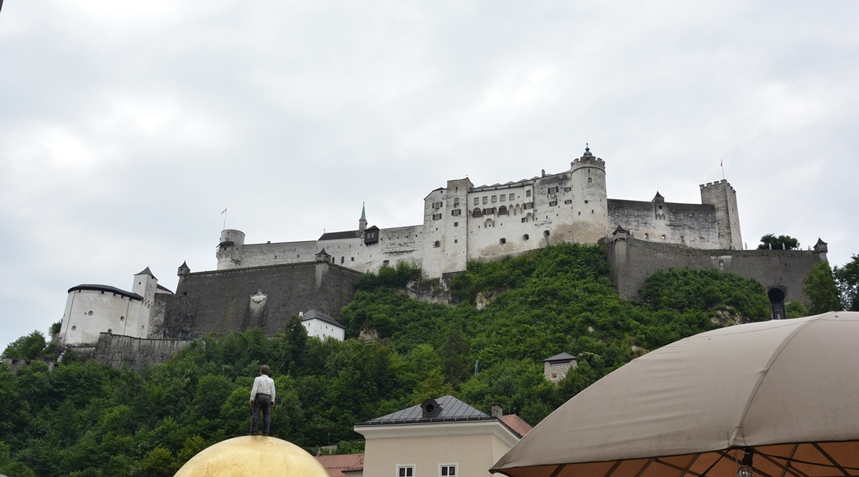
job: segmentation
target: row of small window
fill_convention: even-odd
[[[547,189],[547,193],[550,194],[557,194],[560,189],[557,185],[556,187],[551,187]],[[564,192],[569,192],[571,191],[571,187],[564,187]]]
[[[494,195],[490,196],[476,197],[475,196],[473,201],[474,205],[478,205],[482,202],[484,204],[490,203],[494,203],[498,202],[500,197],[500,202],[505,202],[509,197],[509,201],[515,201],[515,196],[514,192],[509,194]],[[526,197],[531,197],[531,190],[525,190]]]
[[[438,477],[456,477],[458,474],[457,470],[458,464],[440,464],[438,470]],[[416,477],[414,465],[397,465],[397,472],[396,477]]]

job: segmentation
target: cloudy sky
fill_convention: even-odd
[[[12,340],[61,320],[68,288],[85,282],[131,289],[133,274],[149,266],[161,284],[175,291],[177,267],[185,260],[194,272],[216,268],[215,249],[226,216],[226,227],[244,230],[248,243],[316,239],[322,232],[354,229],[365,201],[369,223],[384,227],[420,224],[424,196],[450,179],[467,176],[478,186],[564,171],[587,144],[606,161],[609,198],[650,200],[658,190],[670,202],[700,203],[698,184],[725,177],[737,190],[743,239],[753,249],[766,232],[796,236],[804,249],[821,238],[830,245],[830,262],[841,266],[859,251],[856,207],[859,148],[859,3],[852,1],[590,1],[234,1],[230,0],[121,2],[110,1],[6,0],[0,14],[0,259],[0,352]]]

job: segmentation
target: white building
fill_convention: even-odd
[[[345,338],[345,328],[333,318],[326,314],[316,310],[309,310],[308,312],[300,314],[302,324],[306,329],[309,336],[318,338],[324,340],[330,337],[342,342]]]
[[[149,325],[156,294],[173,294],[170,290],[158,285],[157,279],[148,268],[134,275],[134,281],[131,292],[105,285],[83,284],[70,288],[61,326],[60,337],[60,344],[93,345],[98,341],[99,334],[103,332],[140,338],[149,338]]]
[[[218,270],[312,261],[317,253],[324,247],[332,263],[360,271],[375,271],[382,266],[407,261],[420,266],[428,277],[434,278],[465,270],[468,261],[492,259],[518,254],[556,243],[567,242],[594,244],[620,226],[634,238],[681,245],[697,249],[742,249],[736,192],[725,180],[700,186],[701,204],[668,203],[658,191],[651,201],[607,199],[605,162],[586,149],[582,156],[573,160],[569,170],[555,174],[542,173],[538,177],[500,184],[474,186],[468,178],[451,180],[425,197],[423,222],[419,225],[388,228],[368,227],[364,209],[356,230],[326,233],[316,240],[245,245],[245,234],[237,230],[223,230],[217,252]]]

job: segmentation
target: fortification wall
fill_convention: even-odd
[[[647,277],[658,271],[675,268],[707,269],[714,268],[757,280],[763,284],[766,289],[779,288],[784,292],[786,302],[798,300],[807,307],[811,304],[803,292],[803,281],[814,264],[826,260],[825,254],[812,251],[700,250],[673,244],[663,244],[629,238],[629,239],[603,243],[607,246],[609,259],[612,267],[612,279],[622,298],[636,298]]]
[[[161,363],[171,358],[191,342],[187,341],[168,339],[146,339],[105,333],[101,333],[94,351],[93,358],[114,368],[120,369],[125,365],[130,367],[139,372],[152,365]]]
[[[352,299],[355,291],[354,282],[361,274],[356,271],[327,263],[305,263],[193,273],[184,277],[178,285],[176,294],[167,298],[164,323],[160,335],[166,338],[190,339],[209,333],[221,334],[230,331],[239,331],[252,327],[260,327],[269,335],[282,332],[289,318],[294,314],[311,309],[316,309],[336,319],[340,309]]]
[[[700,249],[720,249],[718,222],[715,206],[711,205],[673,203],[664,202],[658,203],[653,201],[649,202],[609,199],[609,225],[613,228],[620,226],[631,232],[633,237],[640,240],[647,240],[666,243],[681,244]]]
[[[254,267],[309,262],[314,260],[314,255],[318,252],[316,240],[310,241],[288,242],[253,244],[247,244],[243,246],[241,253],[241,267]]]

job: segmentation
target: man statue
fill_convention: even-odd
[[[257,435],[258,431],[259,414],[261,409],[263,416],[263,435],[268,437],[270,429],[270,412],[275,406],[275,386],[274,382],[269,376],[270,369],[268,365],[262,365],[260,369],[260,375],[255,378],[252,390],[250,396],[250,404],[252,408],[252,420],[251,435]]]

